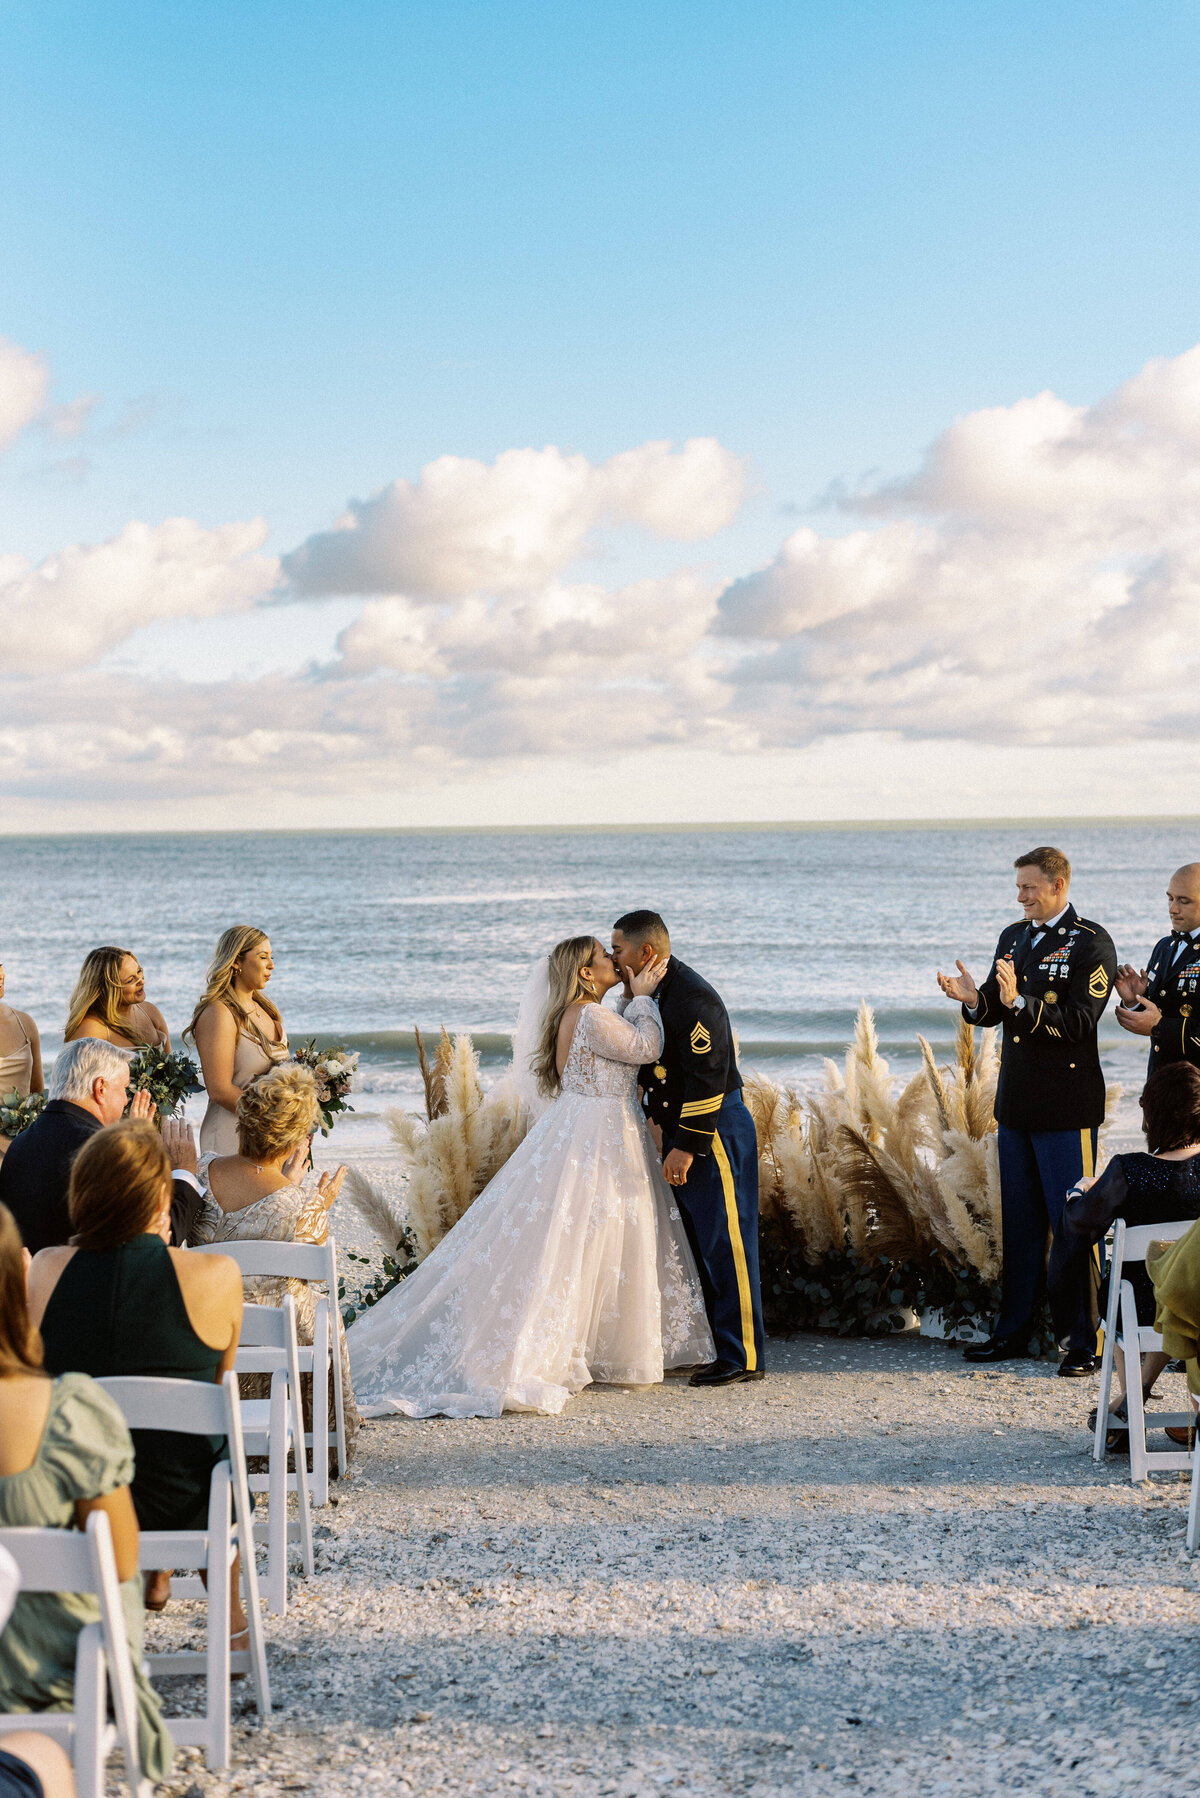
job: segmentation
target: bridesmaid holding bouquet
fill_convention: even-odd
[[[279,1011],[264,991],[273,971],[272,945],[264,932],[248,924],[228,928],[220,937],[208,974],[206,989],[184,1034],[196,1045],[209,1102],[200,1130],[200,1153],[237,1156],[236,1110],[242,1090],[254,1080],[289,1057],[288,1041]]]

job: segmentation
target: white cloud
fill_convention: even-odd
[[[353,502],[333,530],[314,535],[284,559],[284,570],[298,592],[309,594],[402,594],[433,599],[528,590],[550,582],[584,551],[590,534],[603,521],[640,524],[658,536],[687,541],[709,537],[732,521],[745,491],[742,461],[712,439],[691,439],[677,452],[664,442],[647,443],[598,465],[555,448],[507,450],[491,463],[446,455],[425,466],[415,484],[399,479],[364,502]]]
[[[49,377],[47,365],[42,357],[4,338],[0,338],[0,450],[10,443],[41,414],[45,406]]]
[[[279,578],[276,559],[256,553],[267,536],[262,519],[206,529],[188,518],[174,518],[154,527],[133,521],[116,537],[100,545],[69,547],[35,566],[16,556],[0,558],[0,635],[5,673],[25,675],[87,667],[140,626],[163,618],[200,617],[244,610],[267,596]]]
[[[848,509],[883,521],[836,539],[797,530],[770,566],[732,583],[721,596],[719,634],[742,641],[732,713],[756,721],[762,743],[805,743],[830,731],[897,730],[910,737],[963,736],[991,742],[1054,745],[1145,739],[1193,731],[1200,720],[1200,347],[1170,361],[1156,360],[1095,407],[1073,407],[1049,394],[968,415],[942,434],[913,479],[853,497]]]
[[[825,784],[811,808],[835,816],[870,803],[838,804],[838,758],[867,791],[874,757],[889,765],[881,810],[935,811],[924,788],[905,799],[903,768],[925,783],[941,758],[958,768],[976,744],[976,786],[1007,766],[1025,791],[997,790],[997,810],[1021,810],[1070,763],[1077,791],[1086,754],[1111,773],[1125,751],[1140,771],[1200,733],[1200,350],[1148,367],[1095,406],[1079,407],[1047,393],[952,423],[911,478],[852,496],[844,535],[795,530],[770,563],[719,589],[692,569],[610,588],[566,575],[602,522],[637,523],[657,535],[687,540],[715,531],[736,512],[742,466],[714,441],[644,445],[597,466],[555,450],[509,450],[491,465],[447,456],[349,511],[341,529],[311,538],[285,562],[294,592],[370,594],[318,672],[241,681],[161,683],[84,670],[143,622],[242,611],[281,591],[261,521],[209,531],[189,520],[130,526],[109,544],[67,550],[37,567],[0,556],[0,793],[125,790],[159,796],[307,794],[328,802],[544,767],[598,770],[687,754],[768,770],[794,754]],[[706,812],[710,781],[696,788],[695,815]],[[635,801],[655,814],[653,785]]]

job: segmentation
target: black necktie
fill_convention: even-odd
[[[1169,966],[1173,967],[1184,948],[1192,946],[1193,939],[1189,932],[1174,931],[1171,938],[1173,946]]]

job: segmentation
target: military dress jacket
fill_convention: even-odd
[[[1148,985],[1146,998],[1162,1011],[1162,1020],[1151,1033],[1148,1075],[1173,1062],[1186,1060],[1200,1067],[1200,942],[1188,938],[1180,955],[1181,934],[1173,934],[1157,942],[1147,967]]]
[[[664,1045],[659,1062],[643,1065],[638,1074],[645,1112],[677,1146],[699,1157],[710,1154],[720,1109],[728,1093],[740,1091],[743,1083],[737,1066],[732,1027],[724,1004],[713,988],[691,968],[671,956],[665,976],[654,995],[663,1021]]]
[[[1024,921],[1009,926],[1001,933],[988,977],[980,985],[976,1009],[961,1008],[968,1023],[1002,1027],[1002,1055],[994,1109],[998,1124],[1025,1131],[1075,1130],[1100,1126],[1106,1113],[1105,1082],[1098,1053],[1097,1028],[1111,991],[1117,967],[1115,948],[1107,932],[1068,906],[1063,916],[1033,944],[1037,926]],[[1002,1004],[994,961],[1011,956],[1024,1007],[1017,1009]]]

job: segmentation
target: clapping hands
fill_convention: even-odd
[[[339,1194],[347,1172],[345,1165],[340,1165],[336,1170],[323,1173],[318,1182],[318,1193],[327,1211],[332,1208]]]
[[[1123,964],[1118,967],[1114,984],[1119,998],[1124,1006],[1128,1007],[1147,993],[1149,985],[1149,978],[1146,969],[1138,970],[1131,964]]]
[[[965,1005],[972,1010],[978,1003],[978,990],[972,977],[960,959],[956,963],[958,976],[946,976],[939,970],[937,974],[937,981],[942,992],[956,1002]]]

